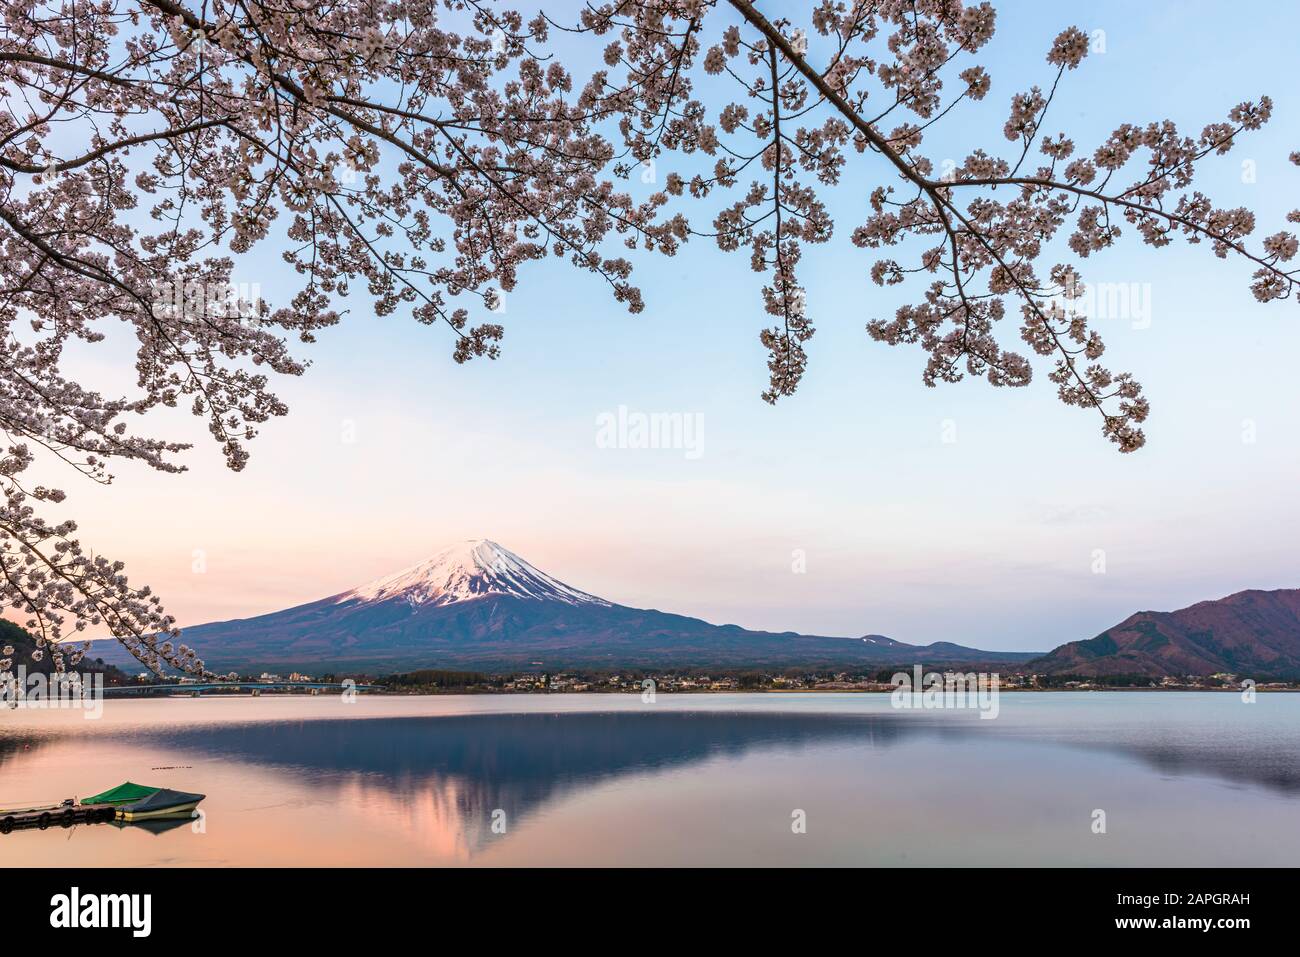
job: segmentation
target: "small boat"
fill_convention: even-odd
[[[118,819],[130,822],[140,820],[190,816],[200,802],[205,798],[203,794],[184,792],[163,788],[148,797],[136,802],[118,807],[117,812]]]
[[[85,799],[82,804],[114,807],[117,820],[130,821],[172,817],[189,817],[206,795],[163,788],[137,785],[130,781],[117,787]]]

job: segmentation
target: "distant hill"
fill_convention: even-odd
[[[1245,677],[1300,677],[1300,589],[1270,591],[1246,590],[1218,600],[1204,601],[1173,612],[1142,611],[1091,639],[1067,643],[1026,666],[1042,673],[1065,673],[1096,676],[1128,674],[1153,676],[1208,675],[1225,671]]]
[[[32,662],[31,654],[36,648],[35,639],[20,626],[6,619],[0,619],[0,650],[9,645],[15,649],[12,658],[15,673],[18,666],[25,666],[28,674],[42,673],[49,675],[53,669],[52,659],[47,653],[40,662]],[[107,684],[127,683],[132,680],[128,674],[96,657],[107,650],[107,642],[96,643],[93,652],[75,666],[68,664],[69,670],[85,673],[103,672]],[[112,644],[123,656],[130,657],[117,641]],[[144,670],[141,664],[138,669]]]
[[[220,673],[299,670],[314,674],[349,670],[377,674],[428,668],[486,670],[663,668],[844,667],[1027,661],[1033,654],[988,652],[946,643],[915,647],[878,634],[852,638],[761,632],[664,612],[624,607],[564,584],[492,541],[476,540],[449,547],[416,566],[340,594],[272,614],[185,628],[184,640],[199,650],[207,666]],[[102,653],[112,662],[126,653],[113,645]]]

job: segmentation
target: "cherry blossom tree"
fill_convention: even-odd
[[[866,325],[874,340],[921,347],[927,386],[975,375],[995,386],[1027,386],[1034,363],[1003,340],[1008,310],[1018,313],[1019,338],[1045,365],[1062,401],[1098,414],[1104,436],[1125,453],[1140,448],[1148,405],[1135,378],[1102,365],[1103,343],[1078,305],[1085,287],[1080,263],[1130,232],[1149,246],[1205,242],[1217,257],[1249,260],[1254,297],[1264,303],[1297,295],[1296,235],[1284,229],[1257,241],[1250,210],[1221,208],[1192,185],[1199,166],[1269,120],[1269,97],[1242,103],[1192,136],[1168,121],[1120,122],[1103,142],[1079,145],[1048,122],[1057,88],[1089,53],[1088,36],[1070,27],[1046,45],[1043,74],[1011,97],[1006,124],[942,175],[924,149],[927,133],[968,102],[991,96],[993,79],[976,60],[996,30],[994,5],[946,0],[822,0],[804,5],[744,0],[624,0],[526,15],[478,0],[4,0],[0,51],[0,245],[0,426],[7,438],[0,455],[0,595],[62,667],[67,639],[88,628],[105,628],[151,668],[207,673],[150,590],[129,585],[121,564],[88,552],[71,521],[42,518],[65,494],[25,478],[39,455],[105,483],[115,459],[175,472],[184,446],[139,433],[142,415],[183,403],[204,420],[232,470],[243,467],[258,424],[286,413],[272,379],[304,372],[305,360],[290,347],[340,320],[340,301],[359,291],[378,315],[400,312],[448,331],[456,361],[497,356],[504,331],[491,312],[530,262],[562,257],[635,313],[644,308],[629,256],[636,251],[673,255],[690,241],[747,253],[760,281],[771,403],[794,392],[806,370],[814,324],[798,274],[805,247],[829,243],[837,230],[824,202],[854,162],[871,178],[864,219],[838,226],[872,255],[871,281],[913,288],[912,303]],[[123,332],[134,337],[136,384],[121,395],[105,395],[67,376],[67,352]],[[238,259],[276,253],[297,275],[297,291],[280,303],[231,293]],[[638,201],[628,179],[651,163],[661,188]],[[1069,262],[1045,252],[1056,238],[1066,239]]]

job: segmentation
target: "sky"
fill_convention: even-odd
[[[837,232],[830,244],[806,250],[801,276],[818,329],[800,391],[772,408],[758,398],[767,380],[760,284],[747,259],[694,238],[675,259],[637,254],[635,279],[646,293],[646,311],[631,317],[599,281],[556,260],[527,266],[505,303],[503,356],[455,366],[448,335],[399,315],[376,319],[354,295],[346,321],[299,351],[313,362],[305,376],[276,384],[292,412],[264,426],[243,473],[230,473],[200,423],[182,414],[158,416],[152,433],[196,441],[179,477],[121,464],[109,489],[62,476],[82,542],[125,562],[133,582],[152,585],[182,626],[261,614],[334,594],[419,561],[456,539],[490,537],[566,583],[611,600],[755,628],[832,635],[885,634],[905,642],[951,641],[990,649],[1039,650],[1094,635],[1139,609],[1169,610],[1248,588],[1298,587],[1296,474],[1300,459],[1300,402],[1293,357],[1300,352],[1300,312],[1293,301],[1260,306],[1248,292],[1249,266],[1182,243],[1155,251],[1127,231],[1118,248],[1083,262],[1085,282],[1133,284],[1150,313],[1098,321],[1112,369],[1133,371],[1152,403],[1145,449],[1123,456],[1101,437],[1098,416],[1061,405],[1041,363],[1029,388],[1000,391],[979,380],[930,389],[921,384],[922,352],[873,342],[864,326],[919,296],[915,283],[882,291],[867,275],[874,257],[849,242],[874,184],[894,182],[882,159],[854,157],[854,174],[828,197]],[[1242,100],[1273,96],[1274,120],[1227,156],[1205,162],[1198,185],[1223,206],[1246,205],[1259,215],[1258,238],[1278,230],[1300,195],[1300,170],[1285,160],[1300,144],[1300,92],[1293,75],[1300,7],[1279,5],[1267,30],[1232,3],[1015,3],[999,3],[999,31],[980,60],[994,77],[991,94],[927,138],[927,156],[1009,147],[1000,132],[1011,94],[1051,79],[1044,53],[1065,25],[1104,31],[1104,48],[1065,79],[1047,123],[1089,152],[1119,123],[1171,118],[1193,136]],[[692,449],[601,448],[600,423],[620,410],[688,415],[700,430]],[[273,303],[291,278],[264,253],[235,270]],[[109,347],[81,359],[87,374],[131,385],[131,366]],[[1018,321],[1006,319],[1002,342],[1016,347]]]

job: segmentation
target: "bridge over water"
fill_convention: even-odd
[[[305,690],[313,694],[320,694],[324,692],[344,693],[350,691],[363,692],[380,690],[380,686],[356,683],[293,682],[289,681],[267,682],[258,681],[244,682],[225,682],[176,683],[170,684],[150,684],[134,686],[110,686],[103,689],[105,696],[111,695],[134,696],[160,693],[165,694],[184,693],[201,694],[205,692],[238,690],[259,692],[265,690]]]

